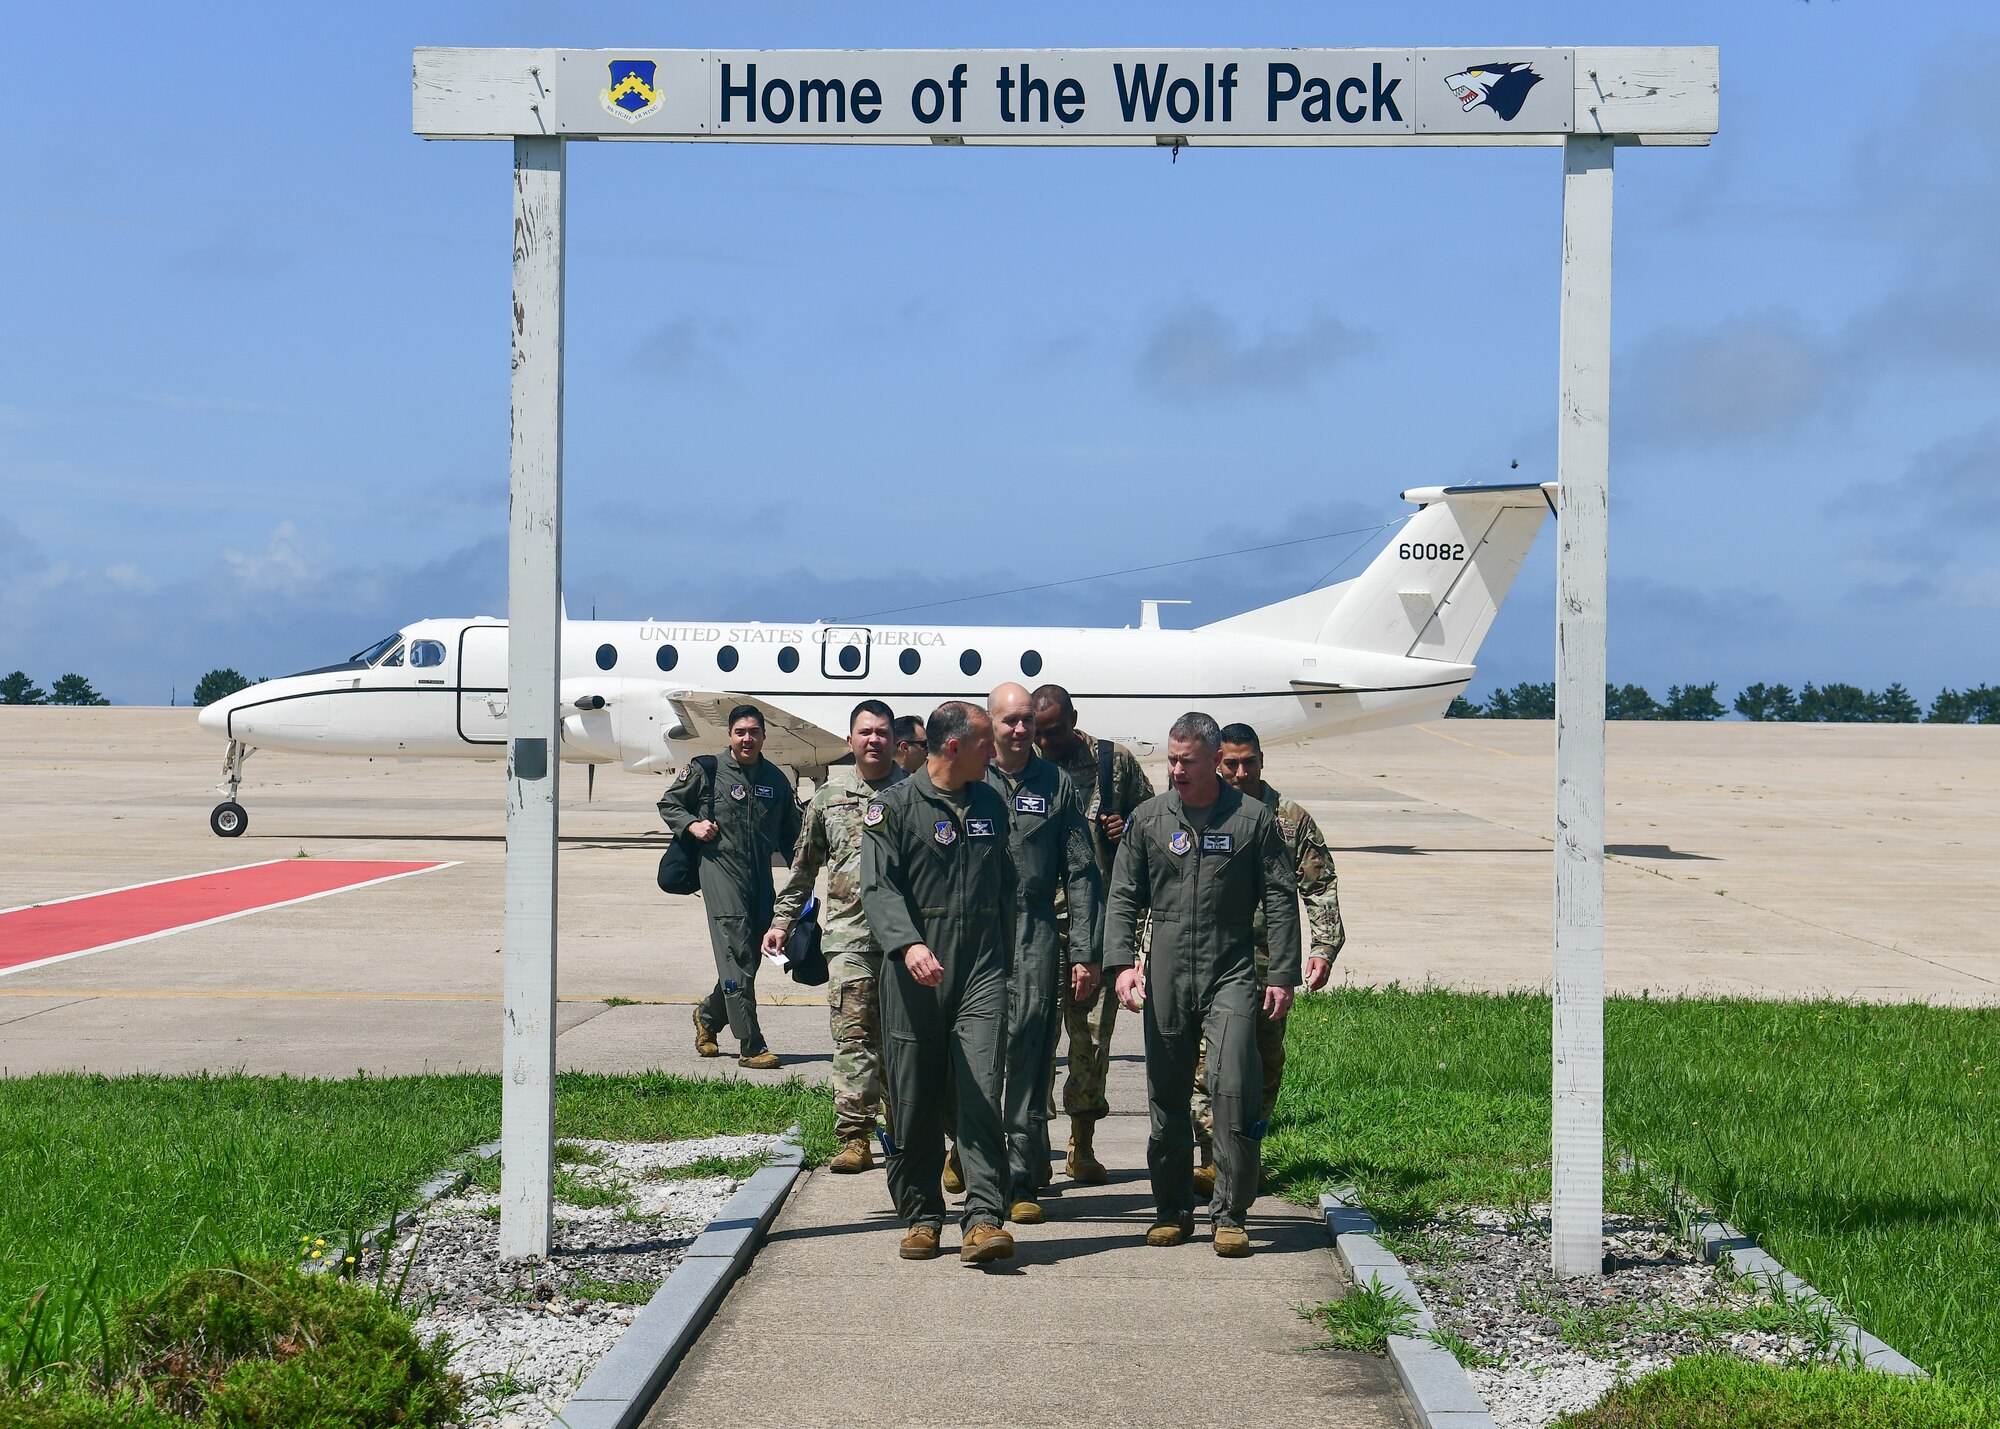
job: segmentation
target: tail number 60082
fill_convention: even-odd
[[[1399,558],[1410,560],[1464,560],[1465,551],[1463,543],[1443,543],[1403,542],[1398,545]]]

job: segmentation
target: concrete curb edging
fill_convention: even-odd
[[[1843,1328],[1851,1353],[1864,1368],[1908,1377],[1929,1378],[1930,1373],[1864,1329],[1808,1283],[1792,1274],[1753,1239],[1726,1222],[1698,1216],[1689,1226],[1688,1239],[1710,1264],[1726,1261],[1733,1273],[1763,1282],[1768,1289],[1827,1312]]]
[[[799,1127],[794,1126],[775,1150],[772,1161],[749,1178],[696,1239],[664,1283],[556,1415],[553,1423],[566,1429],[633,1429],[644,1417],[678,1363],[697,1338],[734,1280],[750,1261],[804,1167]]]
[[[1389,1335],[1388,1357],[1423,1429],[1497,1429],[1493,1417],[1463,1367],[1450,1352],[1427,1337],[1438,1328],[1414,1283],[1393,1253],[1380,1243],[1375,1218],[1344,1191],[1320,1196],[1320,1207],[1340,1261],[1357,1287],[1374,1279],[1416,1310],[1416,1328],[1424,1337]]]

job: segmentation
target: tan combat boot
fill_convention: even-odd
[[[836,1174],[855,1174],[868,1171],[873,1167],[872,1153],[868,1141],[861,1136],[845,1141],[839,1151],[828,1161],[829,1170]]]
[[[1193,1216],[1188,1214],[1171,1221],[1161,1221],[1150,1228],[1145,1238],[1147,1246],[1166,1247],[1183,1244],[1192,1237],[1194,1226]]]
[[[781,1066],[781,1059],[774,1052],[767,1050],[758,1054],[738,1056],[739,1067],[756,1070],[775,1070]]]
[[[698,1005],[693,1011],[693,1019],[695,1030],[695,1049],[698,1055],[704,1058],[713,1058],[720,1055],[720,1049],[714,1034],[702,1022]]]
[[[1213,1232],[1213,1248],[1216,1255],[1227,1258],[1240,1258],[1249,1256],[1252,1252],[1251,1243],[1244,1228],[1219,1224]]]
[[[1211,1161],[1204,1160],[1202,1164],[1196,1166],[1193,1172],[1193,1183],[1197,1196],[1203,1200],[1211,1199],[1214,1191],[1216,1168]]]
[[[1081,1184],[1100,1185],[1108,1182],[1108,1172],[1095,1155],[1093,1147],[1095,1121],[1072,1118],[1072,1131],[1068,1147],[1066,1170],[1071,1179]]]
[[[961,1162],[956,1144],[950,1144],[948,1148],[941,1178],[943,1190],[948,1194],[955,1195],[962,1194],[965,1189]]]
[[[936,1257],[939,1250],[939,1233],[937,1228],[927,1225],[917,1225],[909,1229],[901,1239],[899,1246],[899,1257],[906,1260],[928,1260]]]
[[[961,1263],[978,1264],[1012,1257],[1015,1250],[1015,1242],[1010,1232],[997,1225],[980,1224],[966,1232],[962,1241],[960,1253]]]
[[[1037,1200],[1025,1199],[1010,1203],[1007,1214],[1007,1219],[1015,1223],[1024,1224],[1043,1224],[1046,1219],[1044,1210]]]

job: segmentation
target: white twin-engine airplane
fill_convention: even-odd
[[[1168,725],[1189,708],[1255,726],[1266,744],[1437,718],[1475,675],[1472,660],[1546,515],[1555,511],[1555,484],[1413,488],[1402,495],[1420,506],[1357,578],[1187,631],[1159,628],[1156,602],[1147,602],[1139,628],[961,627],[860,624],[769,625],[565,620],[562,628],[561,743],[564,760],[661,774],[725,743],[727,710],[754,701],[767,716],[766,757],[815,779],[843,755],[850,709],[867,696],[922,717],[946,699],[982,700],[998,682],[1059,683],[1071,691],[1086,729],[1149,754],[1164,744]],[[229,738],[223,786],[229,797],[210,814],[214,833],[234,838],[248,826],[237,797],[245,758],[257,748],[357,756],[503,758],[508,722],[506,623],[483,618],[419,620],[343,663],[250,686],[201,710],[200,726]]]

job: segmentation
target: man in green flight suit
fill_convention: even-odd
[[[1195,1197],[1190,1099],[1201,1041],[1207,1041],[1209,1093],[1214,1110],[1215,1184],[1210,1206],[1215,1253],[1236,1258],[1252,1251],[1242,1220],[1255,1196],[1262,1122],[1257,1119],[1260,1073],[1254,1026],[1258,1013],[1282,1019],[1301,975],[1296,883],[1277,823],[1267,807],[1226,786],[1219,777],[1220,729],[1206,713],[1188,712],[1168,732],[1169,791],[1141,805],[1128,822],[1114,868],[1107,909],[1104,966],[1124,1007],[1144,1014],[1150,1129],[1148,1160],[1157,1210],[1148,1245],[1179,1245],[1193,1234]],[[1253,920],[1262,907],[1272,956],[1267,985],[1259,996]],[[1151,912],[1151,942],[1144,971],[1135,965],[1141,918]]]
[[[1003,1104],[1007,1141],[1008,1219],[1032,1225],[1044,1221],[1039,1192],[1049,1172],[1048,1103],[1057,1041],[1062,986],[1086,1003],[1096,989],[1101,952],[1101,881],[1088,826],[1069,774],[1034,753],[1036,724],[1029,690],[1010,682],[992,691],[987,708],[995,732],[996,756],[985,772],[986,782],[1004,799],[1010,817],[1010,848],[1018,882],[1015,951],[1008,992],[1008,1042]],[[1055,901],[1058,890],[1065,891],[1070,934],[1066,950],[1058,938]]]
[[[802,823],[791,785],[775,766],[762,758],[766,724],[759,708],[744,703],[730,710],[727,758],[689,760],[658,805],[661,817],[676,838],[685,830],[701,843],[699,878],[718,975],[713,991],[693,1011],[696,1051],[705,1058],[720,1055],[714,1035],[725,1019],[739,1043],[739,1066],[762,1070],[778,1068],[781,1060],[767,1047],[757,1016],[754,982],[761,959],[760,946],[775,904],[771,864],[774,853],[789,859]]]
[[[1303,986],[1316,992],[1328,983],[1333,962],[1345,943],[1334,863],[1315,819],[1299,803],[1280,794],[1263,780],[1263,754],[1257,732],[1247,724],[1235,723],[1222,728],[1220,774],[1229,785],[1248,798],[1262,802],[1274,813],[1291,860],[1306,909],[1309,950],[1305,963]],[[1271,1019],[1260,1012],[1255,1026],[1262,1067],[1261,1121],[1270,1122],[1282,1084],[1288,1019]],[[1212,1118],[1202,1066],[1198,1063],[1192,1109],[1201,1156],[1194,1175],[1198,1195],[1208,1196],[1213,1187]],[[1267,977],[1270,958],[1261,909],[1255,925],[1259,986]]]
[[[840,1175],[867,1171],[874,1165],[870,1146],[882,1100],[879,988],[882,956],[867,923],[860,901],[860,858],[865,807],[877,795],[905,776],[891,757],[894,716],[885,702],[869,698],[853,707],[847,741],[855,762],[830,771],[811,799],[793,856],[790,876],[778,895],[770,929],[762,938],[765,956],[780,956],[813,890],[820,869],[825,868],[827,887],[820,918],[829,972],[827,992],[834,1049],[831,1080],[840,1150],[829,1160],[829,1170]]]
[[[1039,754],[1069,773],[1093,836],[1101,879],[1109,886],[1115,850],[1124,833],[1126,818],[1154,792],[1136,758],[1122,745],[1094,738],[1077,728],[1077,713],[1069,691],[1057,684],[1044,684],[1033,692]],[[1068,1040],[1067,1075],[1062,1092],[1063,1108],[1072,1120],[1066,1173],[1081,1184],[1103,1184],[1109,1177],[1094,1151],[1094,1127],[1109,1111],[1106,1089],[1118,1003],[1107,985],[1096,986],[1088,995],[1063,988],[1063,1017]],[[1066,901],[1058,899],[1059,934],[1066,954],[1071,951]]]
[[[947,1073],[955,1079],[957,1135],[966,1188],[959,1259],[968,1264],[1011,1257],[1014,1239],[1001,1223],[1006,1151],[1001,1112],[1008,974],[1014,937],[1015,881],[1006,805],[982,777],[993,752],[992,726],[984,712],[962,701],[947,701],[930,714],[926,732],[929,752],[925,766],[869,801],[863,815],[861,898],[867,922],[884,954],[885,976],[881,985],[886,1083],[894,1136],[885,1167],[895,1209],[909,1226],[898,1251],[905,1260],[935,1257],[946,1206],[942,1182]]]

